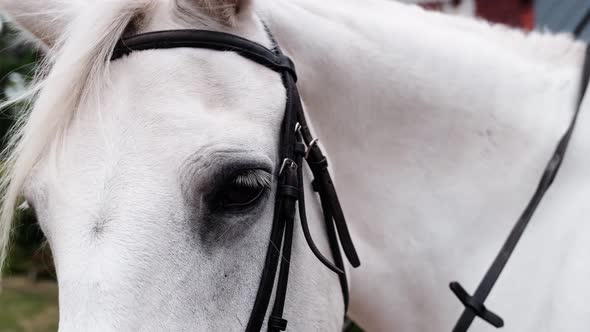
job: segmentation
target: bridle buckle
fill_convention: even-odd
[[[298,170],[297,169],[298,166],[296,162],[289,158],[285,158],[282,163],[281,167],[279,171],[279,178],[283,173],[287,168],[289,168],[294,170]]]
[[[307,147],[304,158],[307,160],[308,159],[311,152],[312,148],[318,144],[319,140],[319,138],[315,138],[315,139],[311,141]]]
[[[311,152],[312,148],[318,144],[320,138],[316,138],[312,140],[308,145],[305,141],[305,140],[304,136],[301,131],[302,127],[300,123],[298,121],[295,126],[295,133],[299,134],[303,141],[306,146],[306,149],[304,155],[304,159],[308,159]]]

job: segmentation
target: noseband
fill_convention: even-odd
[[[298,209],[304,236],[312,252],[326,267],[338,274],[344,299],[345,311],[348,306],[348,286],[343,259],[340,252],[341,247],[352,267],[357,267],[361,265],[349,233],[342,209],[328,169],[328,162],[307,124],[301,101],[296,84],[297,77],[294,63],[284,55],[278,46],[272,51],[256,43],[234,35],[220,32],[201,30],[171,30],[146,33],[123,39],[116,45],[111,60],[115,60],[136,51],[158,49],[187,48],[199,48],[234,52],[271,70],[280,73],[287,93],[286,107],[280,135],[278,181],[271,234],[258,291],[246,330],[248,332],[261,330],[269,305],[278,270],[278,278],[273,306],[268,323],[268,331],[285,331],[288,322],[283,318],[284,306],[288,282],[295,214]],[[328,240],[333,258],[332,263],[319,250],[311,237],[306,216],[303,183],[303,159],[314,174],[313,187],[320,197]]]

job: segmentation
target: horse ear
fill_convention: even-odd
[[[251,14],[251,5],[253,0],[176,0],[179,7],[181,8],[192,7],[207,14],[217,21],[225,25],[230,26],[236,25],[241,18]]]
[[[44,47],[52,47],[63,32],[74,13],[76,1],[50,0],[0,0],[0,11],[6,18],[16,24],[19,29],[33,37],[34,40],[41,43]]]

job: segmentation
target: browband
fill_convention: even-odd
[[[297,82],[297,76],[294,64],[289,58],[281,53],[276,53],[259,44],[238,36],[221,32],[204,30],[196,30],[187,29],[181,30],[158,31],[145,33],[133,36],[120,40],[115,47],[111,60],[116,60],[135,51],[151,50],[156,49],[191,48],[199,48],[223,51],[228,51],[237,53],[244,57],[268,68],[276,72],[288,71],[294,78]]]

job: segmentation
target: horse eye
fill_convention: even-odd
[[[231,207],[248,206],[255,202],[262,194],[265,188],[254,188],[246,187],[238,185],[232,185],[223,192],[223,205],[227,207]]]
[[[228,209],[245,209],[255,204],[260,199],[270,186],[271,179],[270,173],[260,170],[249,170],[240,172],[231,177],[218,193],[216,199],[217,207]]]

